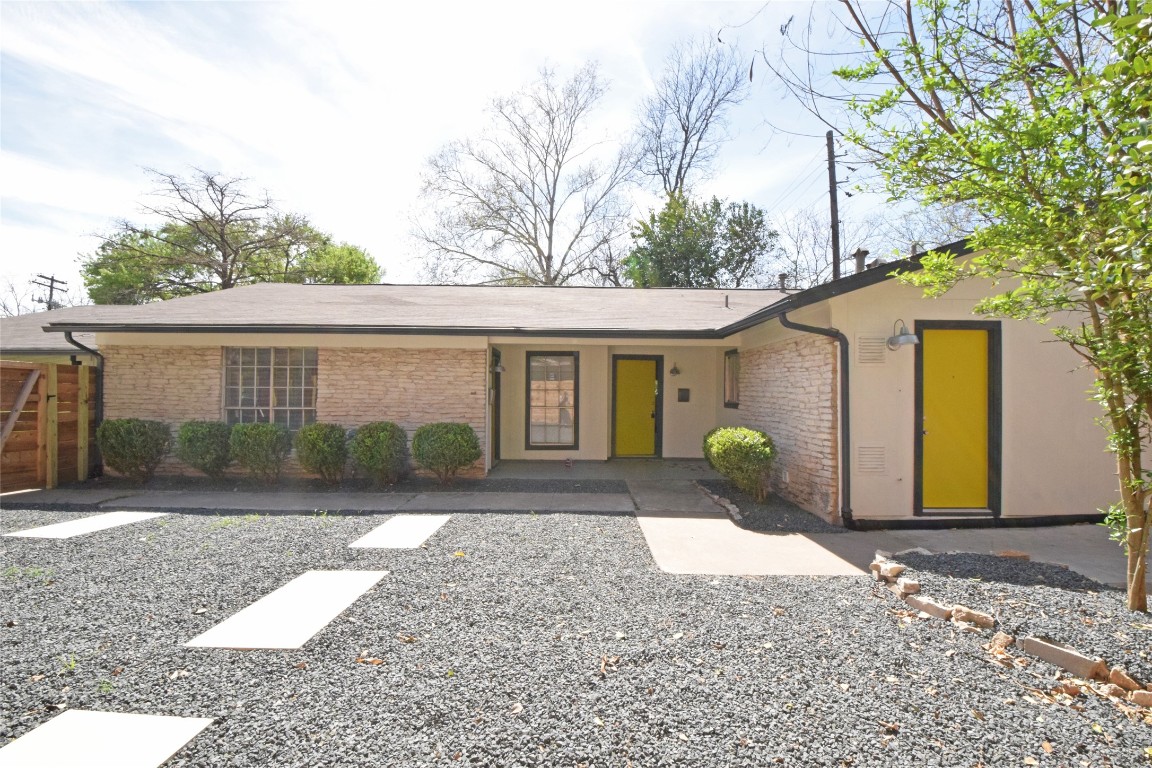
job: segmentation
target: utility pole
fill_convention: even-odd
[[[840,235],[839,221],[833,131],[829,130],[826,134],[829,184],[831,226],[832,270],[832,280],[838,280],[841,275]]]
[[[34,302],[45,304],[47,309],[51,310],[61,306],[56,303],[54,297],[58,284],[62,293],[66,292],[67,283],[52,276],[46,276],[38,273],[36,277],[41,278],[44,282],[33,280],[31,284],[40,286],[48,290],[47,299],[41,298],[34,298]]]

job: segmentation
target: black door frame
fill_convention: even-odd
[[[919,339],[915,352],[914,456],[914,484],[913,515],[918,516],[956,516],[964,514],[945,508],[932,508],[926,511],[923,505],[923,441],[924,431],[923,354],[925,330],[982,330],[988,333],[987,355],[988,401],[988,468],[987,507],[992,517],[999,518],[1001,514],[1002,428],[1002,384],[1001,323],[996,321],[930,320],[915,320],[914,325],[916,334]],[[968,513],[978,517],[980,513]]]
[[[663,418],[664,384],[664,355],[612,354],[611,407],[611,456],[617,459],[616,439],[617,361],[622,360],[649,360],[655,362],[656,372],[655,437],[654,453],[651,458],[662,458]],[[645,456],[626,456],[621,458],[650,458]]]

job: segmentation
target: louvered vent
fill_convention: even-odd
[[[887,339],[883,337],[856,336],[857,363],[864,365],[877,365],[884,364],[887,359]]]
[[[857,470],[862,473],[875,474],[886,474],[886,447],[877,445],[859,445],[857,451]]]

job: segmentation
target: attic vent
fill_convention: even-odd
[[[881,445],[860,445],[857,449],[857,469],[859,473],[878,474],[885,474],[887,470],[886,463],[886,447]]]
[[[886,338],[882,337],[856,336],[857,363],[863,365],[880,365],[885,363],[887,359]]]

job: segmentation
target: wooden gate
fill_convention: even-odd
[[[0,454],[0,492],[39,488],[51,488],[60,483],[87,479],[96,459],[94,446],[95,426],[95,409],[89,405],[95,389],[95,367],[64,364],[0,361],[0,422],[3,426]]]

